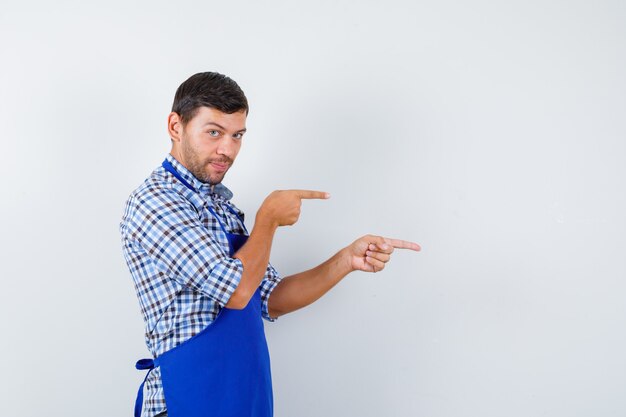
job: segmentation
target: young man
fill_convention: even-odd
[[[155,359],[141,359],[135,367],[150,370],[139,391],[134,415],[148,417],[242,416],[271,417],[273,409],[269,356],[263,330],[262,317],[270,321],[314,302],[353,270],[376,272],[382,270],[395,248],[421,250],[415,243],[369,235],[361,237],[315,268],[281,279],[269,262],[272,240],[278,227],[293,224],[298,220],[302,199],[329,199],[326,192],[303,190],[274,191],[266,198],[256,214],[254,227],[249,235],[243,221],[243,213],[230,202],[233,195],[221,182],[237,157],[245,133],[248,104],[244,93],[234,81],[221,74],[207,72],[193,75],[178,88],[168,120],[168,130],[172,143],[171,152],[145,182],[129,196],[120,227],[124,255],[132,275],[146,326],[146,345]],[[144,383],[146,396],[143,402]]]

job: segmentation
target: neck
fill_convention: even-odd
[[[181,152],[174,146],[172,146],[172,148],[170,152],[170,155],[174,157],[178,162],[186,168],[189,169],[189,168],[186,163],[186,162],[183,157]]]

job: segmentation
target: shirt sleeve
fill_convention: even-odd
[[[202,224],[194,205],[172,189],[158,189],[131,197],[132,202],[127,221],[127,237],[138,244],[146,251],[158,270],[166,274],[174,280],[204,294],[224,307],[241,280],[244,266],[239,259],[231,258],[211,234]]]
[[[268,304],[271,293],[281,280],[282,279],[272,265],[268,264],[265,275],[261,283],[262,318],[272,322],[277,319],[270,317],[269,312],[269,308]]]

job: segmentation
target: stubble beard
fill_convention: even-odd
[[[204,183],[207,183],[211,185],[215,185],[221,183],[226,173],[232,164],[233,161],[229,158],[213,159],[207,159],[204,163],[200,158],[193,148],[189,147],[187,141],[183,141],[181,149],[182,148],[183,157],[186,162],[188,170],[199,180]],[[224,173],[211,175],[207,170],[210,162],[228,163],[230,165]]]

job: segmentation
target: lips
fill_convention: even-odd
[[[223,163],[211,162],[210,164],[218,171],[226,171],[228,168],[229,164],[225,163]]]

